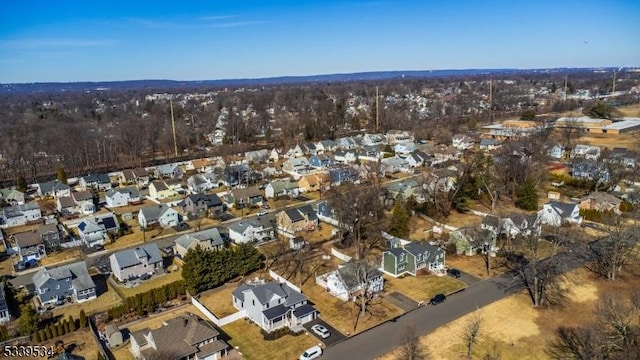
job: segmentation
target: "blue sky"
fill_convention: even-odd
[[[96,81],[146,79],[202,80],[209,79],[250,78],[373,71],[481,68],[522,68],[620,66],[640,66],[640,1],[543,0],[539,1],[500,0],[332,1],[245,1],[241,0],[179,1],[122,1],[9,0],[0,2],[0,83],[59,81]]]

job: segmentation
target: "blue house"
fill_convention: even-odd
[[[572,170],[572,177],[585,180],[595,180],[603,182],[607,182],[610,181],[610,174],[608,169],[602,167],[592,161],[585,161],[574,164]]]
[[[32,278],[35,288],[36,294],[43,305],[55,303],[59,301],[70,299],[81,302],[96,298],[96,286],[88,272],[86,262],[82,261],[50,269],[42,266]]]
[[[322,154],[318,154],[320,155],[314,155],[309,158],[309,165],[315,168],[327,168],[332,167],[333,163],[332,159],[328,157],[329,156]]]
[[[344,167],[346,168],[334,169],[329,170],[330,177],[332,186],[338,186],[344,183],[348,183],[350,182],[355,183],[359,181],[359,175],[357,170],[353,168],[349,167]]]

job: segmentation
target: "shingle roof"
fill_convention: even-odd
[[[142,259],[147,259],[146,263],[151,264],[157,263],[162,261],[162,257],[159,251],[159,249],[156,243],[149,243],[133,248],[120,251],[111,255],[111,257],[115,258],[116,262],[121,269],[124,268],[144,263]]]
[[[195,241],[202,242],[207,242],[211,244],[209,245],[216,246],[223,245],[224,243],[219,232],[217,228],[213,228],[194,233],[188,234],[183,235],[176,239],[174,243],[178,244],[187,250]]]
[[[35,286],[39,288],[46,283],[48,279],[52,278],[56,280],[61,280],[67,278],[72,277],[72,283],[76,291],[86,290],[91,288],[95,288],[95,284],[92,279],[87,269],[85,261],[78,262],[61,266],[56,268],[48,269],[45,267],[41,267],[36,274],[33,275],[32,279]]]
[[[148,223],[149,222],[157,221],[165,212],[171,209],[167,205],[163,204],[163,205],[152,206],[141,208],[140,211],[144,216]]]
[[[302,294],[289,287],[285,282],[281,284],[276,281],[272,281],[264,284],[242,284],[233,291],[233,296],[244,302],[244,293],[247,291],[252,291],[261,304],[266,304],[275,296],[285,299],[284,306],[291,306],[306,300],[306,297]]]
[[[337,270],[340,276],[348,289],[352,289],[358,287],[363,279],[364,272],[366,272],[366,279],[369,281],[375,278],[381,277],[382,273],[377,269],[365,263],[361,263],[349,262],[344,265]]]
[[[42,239],[36,229],[32,231],[14,234],[14,238],[18,246],[22,248],[37,245],[43,243]]]
[[[71,196],[62,196],[57,198],[60,204],[61,208],[67,208],[76,206],[76,204],[74,200]]]
[[[492,227],[499,228],[500,224],[500,219],[497,217],[492,215],[488,215],[483,218],[482,223],[483,225]]]

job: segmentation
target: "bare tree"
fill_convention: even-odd
[[[574,117],[569,117],[571,118],[567,118],[560,128],[560,132],[564,147],[568,150],[567,151],[571,149],[573,145],[575,140],[579,138],[581,133],[583,130],[582,124]]]
[[[416,330],[414,325],[410,325],[405,327],[402,339],[402,343],[400,352],[396,360],[427,360],[430,356],[427,348],[420,343],[419,337],[416,334]]]
[[[630,226],[625,224],[624,219],[617,218],[611,220],[610,224],[606,226],[608,234],[605,238],[589,245],[590,250],[594,256],[594,261],[586,266],[590,270],[610,280],[615,280],[617,274],[621,272],[624,266],[638,261],[638,255],[634,250],[638,242],[639,229],[636,225]]]
[[[472,318],[468,320],[464,329],[462,335],[467,351],[467,358],[470,359],[472,358],[473,346],[477,343],[481,328],[482,318],[478,312]]]
[[[556,335],[556,339],[550,343],[547,352],[551,358],[561,360],[569,359],[584,360],[598,360],[607,358],[604,346],[603,333],[591,325],[579,327],[574,328],[570,327],[560,327],[555,331]]]
[[[366,260],[362,259],[351,262],[349,266],[353,267],[357,289],[352,295],[359,308],[359,311],[354,321],[354,331],[356,331],[358,323],[361,317],[368,313],[373,316],[377,315],[376,307],[379,303],[377,294],[382,284],[377,282],[379,271],[374,267],[368,264]]]

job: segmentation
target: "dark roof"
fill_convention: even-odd
[[[563,216],[565,216],[570,215],[577,205],[576,203],[568,203],[556,201],[551,201],[547,203],[547,204],[559,214]]]
[[[267,320],[273,320],[278,318],[286,314],[289,310],[290,309],[282,304],[281,304],[274,307],[264,310],[263,313]]]
[[[390,253],[396,257],[400,257],[401,254],[404,254],[404,250],[401,248],[392,248],[388,250]]]
[[[304,305],[298,307],[294,309],[293,313],[297,319],[298,318],[303,317],[307,315],[317,311],[312,305],[308,304],[304,304]]]
[[[292,208],[288,209],[285,209],[284,211],[285,213],[293,223],[304,220],[304,218],[300,212],[299,213],[298,209]]]
[[[488,215],[483,218],[482,223],[483,225],[499,228],[500,224],[500,219],[497,217],[492,215]]]
[[[25,232],[16,234],[15,233],[14,238],[18,246],[22,248],[37,245],[43,243],[42,239],[37,230],[33,230]]]
[[[186,198],[189,198],[194,204],[200,201],[201,201],[205,202],[208,207],[222,206],[222,202],[218,195],[214,194],[209,195],[205,194],[192,194],[194,195],[190,195]]]
[[[120,251],[113,254],[110,256],[114,257],[119,267],[124,268],[137,265],[143,263],[142,259],[146,258],[147,263],[151,264],[161,262],[163,257],[160,254],[159,249],[156,243],[149,243],[133,248]]]
[[[90,175],[83,176],[82,179],[83,179],[85,183],[89,184],[90,183],[99,183],[104,184],[109,183],[111,182],[109,176],[106,174],[88,174]]]

